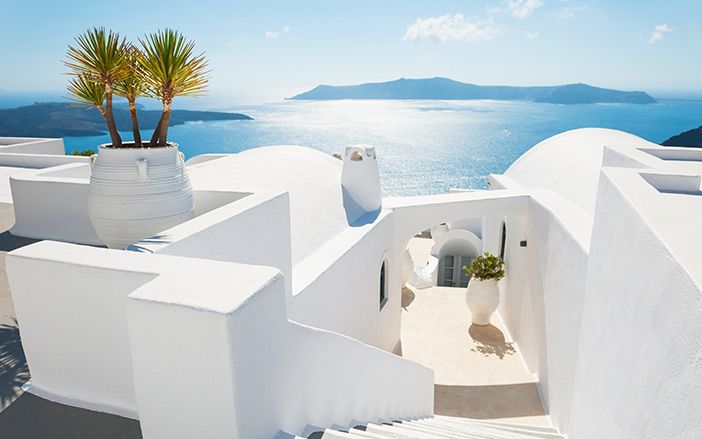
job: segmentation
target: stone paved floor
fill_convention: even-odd
[[[402,313],[402,353],[404,357],[433,369],[435,373],[435,413],[442,415],[504,420],[537,425],[550,425],[550,419],[543,409],[537,385],[538,378],[528,371],[517,345],[513,342],[498,313],[493,316],[492,325],[483,327],[470,324],[470,312],[465,301],[466,288],[435,287],[422,290],[414,290],[414,300]],[[411,243],[410,250],[416,262],[425,259],[431,247],[431,240],[414,238]]]
[[[11,204],[0,203],[0,410],[2,410],[12,402],[21,392],[21,387],[30,377],[20,339],[5,268],[5,255],[9,251],[34,242],[34,240],[15,237],[8,231],[14,223],[14,212]]]

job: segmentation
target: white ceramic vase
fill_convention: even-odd
[[[194,217],[194,203],[192,189],[184,164],[184,157],[178,150],[178,144],[169,143],[167,147],[141,148],[128,147],[113,148],[108,145],[100,145],[98,154],[91,157],[91,172],[88,203],[90,219],[99,238],[110,248],[123,249],[146,238],[152,237],[165,230]]]
[[[491,324],[491,317],[496,310],[499,304],[499,291],[496,280],[482,280],[472,277],[469,282],[466,295],[466,301],[472,316],[472,323],[476,325],[485,326]]]

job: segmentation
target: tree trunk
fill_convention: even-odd
[[[165,109],[155,127],[155,128],[151,138],[150,141],[150,146],[153,147],[157,146],[160,136],[160,132],[163,119],[164,121],[165,113]]]
[[[171,104],[164,104],[164,109],[160,126],[160,132],[158,146],[165,146],[167,141],[168,126],[170,118],[171,110]]]
[[[131,122],[135,146],[140,147],[141,145],[141,138],[138,121],[135,99],[131,99],[127,102],[129,102],[129,106]]]
[[[113,147],[122,147],[122,141],[118,131],[116,125],[114,118],[112,104],[112,85],[109,83],[105,83],[105,99],[106,103],[105,108],[105,116],[106,122],[108,129],[112,142]]]

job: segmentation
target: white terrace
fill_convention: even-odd
[[[702,432],[701,293],[702,150],[662,147],[617,130],[586,129],[563,133],[534,146],[503,175],[490,175],[490,190],[417,197],[385,197],[380,210],[369,215],[350,206],[343,193],[378,190],[365,180],[342,184],[341,174],[346,162],[307,148],[288,146],[259,148],[233,155],[198,156],[187,163],[196,201],[196,217],[124,251],[102,249],[86,215],[90,166],[84,158],[63,157],[62,147],[0,154],[0,165],[10,177],[16,221],[12,234],[43,240],[7,254],[7,272],[31,375],[30,393],[64,404],[137,419],[145,438],[233,437],[250,439],[306,435],[327,429],[323,437],[459,437],[482,438],[559,437],[555,429],[571,438],[694,438]],[[484,251],[504,255],[508,275],[500,282],[501,306],[490,328],[471,327],[457,264]]]

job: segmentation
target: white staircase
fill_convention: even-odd
[[[537,426],[464,418],[440,416],[425,419],[378,424],[369,424],[352,428],[348,432],[339,430],[329,429],[311,434],[307,439],[449,439],[512,439],[527,438],[562,439],[566,437],[560,434],[557,429],[550,427]],[[304,439],[299,437],[295,439]]]

